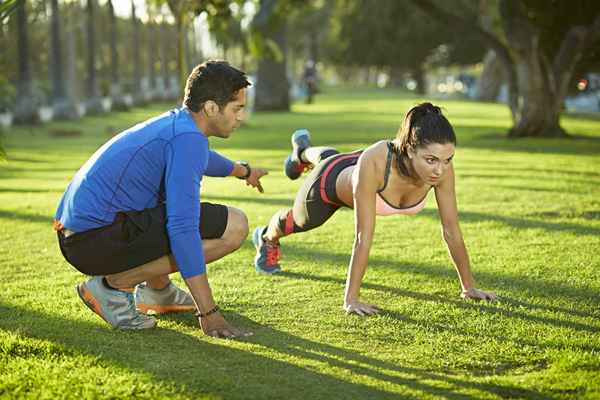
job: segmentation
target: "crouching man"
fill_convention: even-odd
[[[92,278],[77,285],[77,292],[86,305],[113,327],[121,329],[147,329],[156,326],[156,320],[147,314],[195,310],[204,334],[218,337],[234,337],[244,333],[226,322],[215,303],[207,277],[206,264],[223,257],[239,248],[248,234],[248,222],[244,212],[231,207],[200,201],[200,187],[203,176],[237,177],[262,192],[260,180],[267,172],[263,169],[251,168],[246,162],[233,162],[209,149],[208,136],[227,138],[243,119],[248,81],[245,74],[223,61],[209,61],[193,69],[186,83],[183,106],[143,122],[121,133],[105,144],[81,167],[62,196],[55,217],[54,225],[62,254],[76,269]],[[185,280],[191,295],[174,285],[167,276],[178,270]]]

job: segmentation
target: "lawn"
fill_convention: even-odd
[[[347,209],[337,213],[328,224],[308,234],[298,234],[282,241],[284,273],[274,277],[255,273],[252,263],[254,252],[250,237],[239,251],[209,266],[209,275],[216,298],[230,322],[253,331],[256,335],[243,340],[219,340],[203,336],[192,314],[163,316],[156,330],[134,333],[116,332],[83,305],[75,293],[75,284],[86,278],[67,264],[59,253],[51,222],[60,195],[79,166],[111,135],[170,107],[164,104],[73,122],[14,128],[2,137],[10,160],[0,166],[0,398],[102,398],[345,399],[510,398],[600,399],[600,118],[563,116],[562,125],[575,136],[570,139],[505,139],[504,133],[510,125],[508,110],[503,105],[439,99],[457,133],[459,141],[455,161],[461,225],[479,287],[496,291],[501,299],[493,305],[460,300],[458,280],[442,240],[434,197],[430,194],[426,209],[416,216],[378,218],[370,265],[362,290],[362,299],[380,305],[384,311],[376,317],[346,316],[341,310],[346,270],[353,239],[353,213]],[[203,199],[241,208],[248,215],[251,228],[265,224],[274,212],[290,205],[300,182],[286,180],[281,165],[289,150],[289,134],[298,127],[310,129],[316,145],[333,145],[344,151],[360,148],[380,139],[393,137],[406,110],[421,99],[393,90],[330,89],[312,105],[295,104],[292,113],[255,113],[230,140],[212,139],[212,147],[229,157],[269,169],[262,196],[235,179],[204,178]]]

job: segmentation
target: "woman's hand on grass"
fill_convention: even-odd
[[[367,316],[377,314],[381,309],[377,306],[372,304],[362,303],[358,301],[354,301],[350,302],[346,302],[344,305],[344,309],[347,314],[356,314],[360,316]]]
[[[230,338],[250,336],[254,333],[243,331],[230,325],[219,312],[215,313],[198,319],[203,332],[209,336],[220,338]]]
[[[480,290],[475,288],[469,288],[471,289],[466,289],[462,291],[461,296],[463,299],[484,300],[493,301],[497,299],[497,295],[493,292]]]

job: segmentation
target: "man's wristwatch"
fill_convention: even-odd
[[[252,171],[250,165],[245,161],[238,161],[238,165],[239,164],[245,167],[247,171],[245,175],[241,177],[237,177],[238,179],[245,180],[250,177]]]

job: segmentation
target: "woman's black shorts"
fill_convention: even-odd
[[[166,228],[166,210],[164,204],[157,207],[140,211],[121,212],[111,225],[65,236],[62,232],[58,233],[59,245],[64,258],[78,270],[87,275],[108,275],[125,271],[155,260],[171,253],[170,244]],[[222,237],[226,229],[228,217],[228,209],[224,205],[201,202],[201,216],[199,229],[202,239],[214,239]]]

